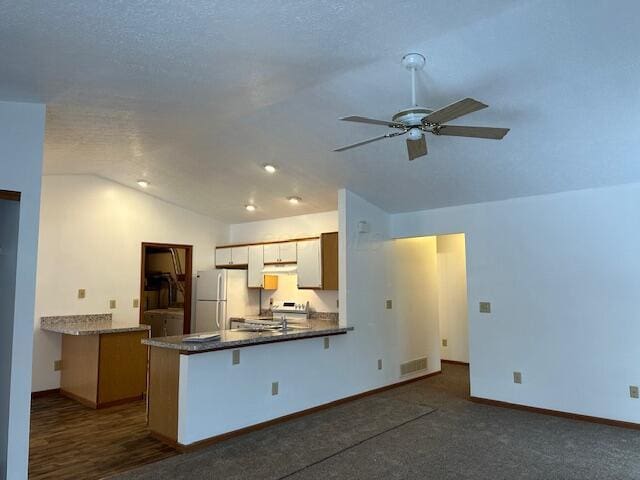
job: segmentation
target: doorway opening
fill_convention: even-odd
[[[189,245],[157,243],[142,242],[141,262],[140,323],[150,325],[152,337],[191,334],[192,286],[192,264],[193,246]]]
[[[7,458],[9,418],[9,407],[11,376],[11,368],[16,284],[18,235],[20,204],[20,193],[10,191],[0,190],[0,329],[0,465],[5,465]]]
[[[466,248],[465,233],[395,239],[394,244],[395,285],[394,294],[398,304],[394,306],[411,334],[407,342],[407,357],[404,361],[410,369],[412,363],[422,359],[423,370],[437,369],[437,365],[432,361],[437,360],[443,373],[442,380],[454,391],[465,397],[469,397],[469,335]]]

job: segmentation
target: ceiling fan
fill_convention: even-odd
[[[416,72],[423,69],[425,64],[425,57],[417,53],[409,53],[402,58],[402,65],[411,72],[411,90],[412,106],[395,114],[390,121],[378,120],[360,116],[352,116],[342,117],[338,120],[386,126],[396,131],[335,149],[334,151],[338,152],[357,147],[386,138],[391,138],[407,134],[406,141],[409,161],[427,155],[427,148],[425,133],[431,133],[435,135],[468,137],[500,140],[509,132],[508,128],[447,125],[445,123],[471,113],[488,107],[488,105],[471,98],[465,98],[437,110],[418,106],[416,99]]]

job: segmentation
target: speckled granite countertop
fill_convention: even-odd
[[[336,321],[310,320],[310,329],[290,329],[285,332],[279,331],[268,331],[252,332],[228,330],[222,330],[220,340],[198,343],[184,342],[185,336],[157,337],[142,340],[142,343],[150,346],[178,350],[185,354],[201,353],[206,352],[261,344],[343,334],[354,329],[352,327],[340,327]]]
[[[63,316],[41,317],[41,330],[70,335],[89,335],[150,330],[150,326],[138,324],[137,322],[118,322],[112,320],[112,314],[92,314],[88,315],[73,315]]]

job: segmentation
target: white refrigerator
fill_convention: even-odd
[[[195,325],[194,333],[213,332],[230,328],[230,317],[243,317],[247,315],[258,315],[260,311],[259,298],[259,291],[255,289],[248,289],[247,270],[223,269],[197,271],[196,292]]]

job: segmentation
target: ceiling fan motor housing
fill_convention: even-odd
[[[422,119],[434,111],[434,110],[422,107],[413,107],[408,109],[401,111],[397,113],[392,117],[392,121],[398,123],[404,124],[408,127],[422,127]]]

